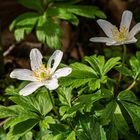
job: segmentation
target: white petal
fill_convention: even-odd
[[[107,42],[106,44],[107,46],[111,46],[117,43],[116,42],[115,40],[114,42],[110,43]]]
[[[113,37],[112,33],[112,29],[113,30],[115,26],[113,25],[109,22],[105,20],[100,19],[98,20],[97,21],[97,22],[107,36],[112,38]]]
[[[131,25],[132,16],[132,12],[127,10],[125,10],[122,15],[122,17],[120,26],[125,26],[129,31],[130,23]]]
[[[115,46],[120,46],[118,45],[129,44],[134,43],[138,40],[135,38],[133,38],[124,42],[119,42],[121,43],[118,42],[113,45]]]
[[[106,37],[92,37],[94,38],[90,38],[90,41],[94,42],[107,43],[111,44],[115,42],[113,39]]]
[[[140,22],[136,24],[131,30],[129,34],[129,37],[130,39],[134,37],[140,30]]]
[[[132,38],[132,39],[125,42],[125,44],[129,44],[137,42],[137,39],[136,38]]]
[[[59,50],[56,50],[49,59],[47,65],[47,67],[51,68],[52,72],[53,73],[56,69],[60,63],[63,55],[63,52]]]
[[[68,67],[63,68],[59,69],[54,73],[54,75],[53,76],[57,78],[64,77],[68,75],[72,72],[72,68]]]
[[[55,78],[50,79],[52,80],[46,80],[44,83],[44,84],[49,90],[53,90],[57,89],[59,85],[58,84],[58,80]]]
[[[33,76],[33,72],[31,70],[25,69],[17,69],[13,70],[10,74],[10,77],[13,78],[21,80],[34,81],[36,81],[35,77]]]
[[[44,85],[40,82],[32,82],[27,85],[21,90],[20,90],[19,94],[25,96],[27,96],[31,94],[35,91],[40,87]]]
[[[34,71],[38,69],[40,69],[40,68],[42,64],[42,57],[43,59],[42,55],[38,49],[32,49],[30,53],[31,67],[32,70]]]

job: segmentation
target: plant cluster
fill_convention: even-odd
[[[0,133],[0,139],[5,140],[86,140],[117,140],[121,139],[130,140],[135,140],[140,138],[140,101],[137,97],[133,89],[139,87],[140,73],[140,53],[138,50],[135,56],[132,56],[128,61],[127,56],[127,44],[135,43],[138,40],[133,36],[140,31],[140,23],[136,24],[129,32],[132,16],[132,12],[127,10],[123,12],[121,23],[119,29],[106,20],[100,19],[97,22],[108,37],[94,37],[89,40],[96,42],[106,43],[106,45],[113,45],[114,47],[122,45],[123,51],[122,56],[117,56],[106,59],[106,57],[102,55],[85,56],[81,62],[72,63],[68,66],[61,64],[59,69],[57,69],[63,55],[62,51],[56,50],[49,59],[46,64],[46,61],[42,62],[43,57],[38,49],[32,49],[30,53],[31,70],[25,69],[15,69],[10,73],[10,77],[20,80],[26,80],[17,87],[11,86],[5,89],[5,93],[13,104],[8,106],[0,105],[0,119],[2,119]],[[43,43],[47,43],[50,48],[60,48],[61,44],[61,40],[62,30],[60,26],[60,19],[66,20],[74,25],[78,25],[78,19],[76,15],[92,18],[95,18],[95,16],[104,18],[106,16],[97,7],[93,6],[78,5],[76,0],[71,0],[68,2],[57,0],[17,0],[26,7],[33,9],[33,12],[23,14],[16,18],[11,25],[11,29],[14,29],[15,38],[19,41],[32,31],[34,30],[39,41]]]

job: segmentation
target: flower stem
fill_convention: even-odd
[[[126,45],[123,45],[123,51],[122,62],[122,66],[124,66],[126,57],[126,54],[127,50]],[[118,90],[122,76],[121,72],[119,75],[117,86],[117,90]]]
[[[131,84],[126,90],[131,90],[134,86],[136,83],[135,79]]]
[[[123,54],[122,63],[122,67],[124,65],[126,57],[127,50],[126,45],[123,45]]]
[[[48,90],[48,94],[53,107],[53,110],[58,117],[59,115],[59,114],[55,106],[54,99],[51,91]]]

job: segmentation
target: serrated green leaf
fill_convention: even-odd
[[[95,16],[97,16],[101,18],[106,18],[105,14],[100,10],[96,7],[95,6],[91,6],[79,5],[66,5],[64,6],[60,6],[58,7],[64,8],[68,11],[77,15],[82,16],[89,18],[95,18]]]
[[[75,132],[73,130],[68,136],[66,139],[67,140],[76,140]]]
[[[33,133],[31,132],[26,133],[24,136],[23,136],[21,140],[33,140]]]
[[[58,89],[58,93],[59,99],[63,105],[70,106],[71,106],[72,90],[72,88],[71,88],[62,87]]]
[[[39,17],[39,18],[36,29],[36,33],[38,40],[42,42],[43,43],[47,43],[50,48],[56,48],[54,49],[58,48],[57,49],[61,47],[61,43],[62,31],[59,25],[59,24],[48,18],[47,19],[45,12],[44,15]]]
[[[114,68],[117,70],[122,74],[126,76],[133,76],[132,71],[128,68],[124,66],[118,66]]]
[[[107,140],[118,140],[119,139],[118,136],[118,132],[114,124],[112,123],[108,126],[110,127],[106,130]]]
[[[39,110],[41,114],[45,116],[45,115],[51,111],[53,107],[52,104],[51,100],[50,99],[48,91],[44,88],[43,88],[39,90],[36,96],[36,99],[39,106]]]
[[[131,103],[126,102],[122,101],[121,102],[122,104],[130,116],[132,120],[134,127],[139,134],[140,132],[140,107]]]
[[[128,91],[122,91],[124,92],[120,92],[118,96],[119,100],[119,101],[123,106],[130,116],[132,120],[134,127],[139,134],[140,132],[140,122],[139,124],[140,120],[140,103],[137,99],[133,93],[134,92]]]
[[[27,97],[22,96],[18,95],[17,95],[10,97],[11,100],[18,105],[19,105],[25,109],[26,110],[37,112],[39,112],[39,107],[35,106],[35,104],[37,104],[35,100],[34,102],[34,98],[30,96],[29,98],[29,96]]]
[[[101,116],[100,119],[102,125],[107,125],[111,122],[115,111],[117,106],[117,103],[114,101],[112,101],[108,103],[103,111]]]
[[[28,120],[30,118],[27,116],[24,117],[20,116],[18,117],[12,118],[7,122],[4,124],[4,128],[7,129],[8,127],[12,127],[21,122]]]
[[[105,64],[103,68],[103,75],[104,75],[109,71],[115,66],[119,64],[120,57],[116,57],[114,58],[110,58]]]
[[[6,140],[6,133],[2,127],[0,129],[0,140]]]
[[[67,113],[70,114],[75,112],[76,111],[83,109],[88,110],[88,108],[92,106],[94,102],[95,102],[103,98],[106,98],[106,95],[101,93],[100,91],[95,92],[97,93],[85,95],[81,95],[74,104],[74,106],[73,106],[69,109]]]
[[[86,57],[88,56],[84,57],[84,60],[88,62],[92,67],[96,74],[97,73],[98,75],[102,75],[102,68],[105,62],[104,56],[99,56],[97,57],[96,55],[92,55],[94,56]]]
[[[48,9],[46,14],[47,14],[48,17],[57,17],[59,19],[66,20],[73,24],[74,25],[76,25],[76,27],[79,23],[79,21],[77,17],[73,14],[69,12],[64,8],[54,7],[52,9],[52,7]]]
[[[41,129],[45,129],[46,131],[46,128],[49,128],[49,124],[51,124],[55,123],[55,121],[51,116],[47,116],[43,119],[45,120],[40,121],[39,124],[39,125]]]
[[[133,92],[128,90],[123,90],[125,91],[121,91],[118,96],[118,98],[117,96],[118,100],[124,101],[135,104],[140,105],[140,103],[139,103],[137,98]]]
[[[95,71],[93,69],[86,65],[81,63],[73,63],[75,64],[71,64],[70,66],[72,69],[72,73],[68,76],[64,78],[63,77],[60,81],[60,84],[64,86],[69,86],[70,84],[72,88],[77,88],[83,85],[84,85],[90,81],[94,79],[96,80],[97,78],[96,74],[95,76]]]
[[[33,29],[38,19],[38,14],[33,12],[27,12],[29,13],[25,13],[19,16],[11,23],[10,30],[13,30],[14,28],[14,34],[17,41],[22,41],[20,40],[24,39],[25,34],[29,34]]]
[[[0,118],[5,118],[12,117],[17,115],[17,112],[16,111],[11,109],[8,107],[2,106],[1,104],[0,109]]]
[[[68,127],[67,125],[61,124],[50,124],[50,129],[54,135],[56,135],[64,132],[67,131]]]
[[[43,7],[40,1],[41,0],[17,0],[17,2],[28,8],[36,10],[40,12],[43,11]]]
[[[77,129],[76,135],[78,140],[106,140],[105,132],[104,131],[102,127],[99,123],[97,119],[93,117],[87,116],[83,116],[85,117],[81,117],[79,120],[79,127]]]
[[[124,117],[123,116],[123,115],[118,104],[117,105],[116,110],[115,110],[113,119],[113,123],[114,123],[117,130],[117,131],[125,137],[127,137],[129,129],[128,125]]]
[[[133,56],[129,61],[130,64],[132,68],[133,74],[134,75],[133,77],[135,80],[138,76],[140,72],[140,63],[137,58]]]
[[[13,131],[12,130],[13,135],[21,135],[21,136],[33,128],[39,121],[40,120],[34,119],[29,119],[23,122],[21,122],[14,126]]]
[[[68,106],[62,106],[59,108],[59,112],[62,117],[69,108]]]

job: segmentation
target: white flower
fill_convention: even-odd
[[[42,59],[43,57],[39,50],[37,49],[32,49],[30,53],[31,69],[33,70],[23,69],[16,69],[11,72],[10,76],[11,78],[15,78],[20,80],[24,80],[31,81],[31,83],[30,83],[23,88],[20,92],[19,91],[20,95],[26,96],[31,94],[40,87],[42,86],[46,86],[49,90],[54,90],[59,86],[58,83],[58,78],[63,77],[64,77],[70,74],[72,70],[70,67],[66,67],[56,70],[62,58],[63,54],[63,52],[59,50],[56,50],[53,54],[49,59],[47,64],[47,68],[42,62]]]
[[[132,16],[132,12],[127,10],[125,12],[124,10],[122,17],[120,26],[119,30],[116,26],[113,25],[109,22],[105,20],[100,19],[98,20],[97,21],[97,22],[107,36],[108,37],[94,37],[90,39],[90,41],[95,42],[107,43],[105,44],[109,46],[112,45],[118,45],[134,43],[138,40],[134,37],[140,30],[140,22],[138,23],[129,31],[130,23],[131,25]]]

